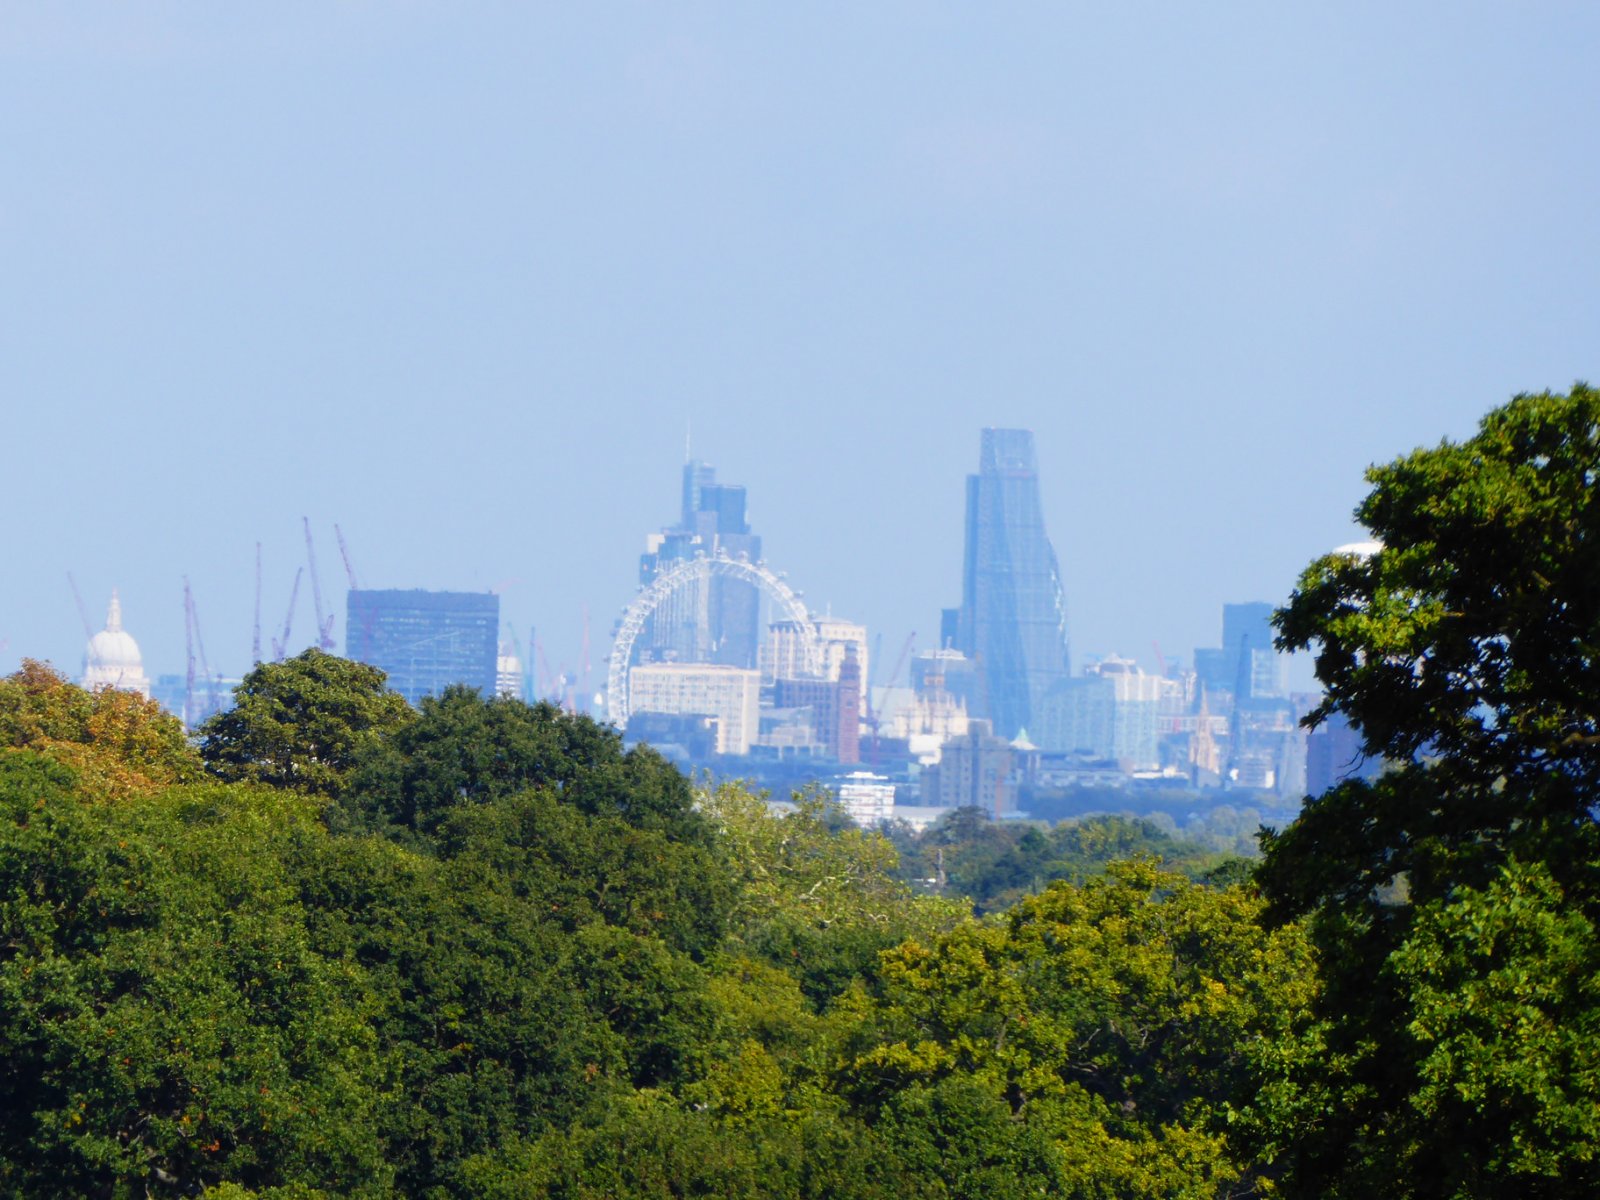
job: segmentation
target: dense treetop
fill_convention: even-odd
[[[359,756],[379,743],[383,735],[409,724],[413,713],[402,697],[386,688],[384,674],[377,669],[311,648],[284,662],[258,664],[236,688],[233,707],[210,718],[199,730],[199,748],[208,769],[219,778],[329,795],[341,792]]]
[[[1314,648],[1326,695],[1318,716],[1342,712],[1393,769],[1371,783],[1349,782],[1309,802],[1295,824],[1267,838],[1259,879],[1275,920],[1305,920],[1322,963],[1312,1019],[1289,1043],[1258,1111],[1264,1143],[1298,1193],[1337,1196],[1579,1195],[1600,1191],[1595,1134],[1600,1127],[1600,1076],[1592,1053],[1600,959],[1600,846],[1594,811],[1600,791],[1600,653],[1600,394],[1580,384],[1568,394],[1522,395],[1486,417],[1474,438],[1419,450],[1367,473],[1373,488],[1356,513],[1382,544],[1371,556],[1335,554],[1313,563],[1278,619],[1282,648]]]
[[[0,747],[31,750],[70,765],[108,791],[117,794],[144,793],[164,785],[199,779],[202,765],[185,740],[182,725],[153,702],[131,692],[111,690],[89,693],[75,686],[48,665],[25,659],[20,671],[0,681]]]

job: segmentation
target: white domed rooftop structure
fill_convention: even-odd
[[[135,639],[123,629],[118,593],[113,589],[109,605],[105,628],[91,637],[85,649],[82,685],[88,691],[111,689],[135,692],[146,698],[150,696],[150,681],[143,671],[141,653]]]
[[[1331,553],[1335,555],[1353,556],[1363,559],[1370,558],[1384,549],[1383,544],[1378,541],[1361,541],[1338,546]]]

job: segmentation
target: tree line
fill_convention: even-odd
[[[1000,832],[963,813],[923,838],[857,830],[819,795],[782,814],[736,786],[700,794],[663,758],[585,717],[455,688],[411,710],[373,669],[315,651],[255,669],[194,741],[153,704],[122,692],[87,693],[33,662],[0,685],[0,1196],[486,1197],[1564,1196],[1596,1193],[1600,1134],[1600,854],[1594,811],[1600,774],[1600,395],[1579,384],[1567,395],[1521,396],[1485,417],[1476,435],[1373,468],[1358,516],[1383,548],[1313,562],[1278,616],[1281,646],[1313,650],[1327,697],[1313,720],[1341,712],[1392,769],[1314,799],[1248,863],[1126,817]]]

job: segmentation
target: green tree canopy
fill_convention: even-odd
[[[957,924],[969,909],[961,902],[913,895],[910,888],[895,876],[898,854],[887,836],[855,827],[825,793],[797,793],[793,812],[774,813],[763,798],[735,785],[724,785],[703,798],[705,810],[716,826],[722,850],[739,882],[731,924],[734,944],[790,971],[813,1002],[821,1006],[857,979],[876,971],[879,954],[912,936],[930,937]]]
[[[1269,934],[1258,924],[1259,901],[1240,888],[1217,889],[1195,884],[1146,860],[1117,864],[1079,886],[1058,883],[1013,907],[1002,920],[966,923],[930,943],[910,941],[888,953],[837,1085],[870,1120],[898,1109],[908,1091],[960,1080],[1048,1139],[1060,1157],[1063,1194],[1207,1196],[1251,1173],[1249,1156],[1226,1137],[1223,1100],[1244,1083],[1253,1044],[1282,1032],[1287,1018],[1306,1004],[1310,978],[1305,944],[1292,927]]]
[[[431,835],[461,803],[481,803],[530,789],[547,788],[584,814],[617,818],[636,828],[657,830],[684,841],[709,845],[710,827],[695,809],[692,789],[683,774],[647,746],[625,752],[618,732],[585,716],[568,714],[545,702],[531,706],[511,697],[485,698],[466,686],[451,686],[439,696],[424,698],[418,718],[368,750],[347,804],[355,819]]]
[[[311,808],[260,792],[217,786],[175,789],[131,803],[107,803],[81,790],[73,773],[26,753],[0,755],[0,1057],[0,1194],[41,1197],[190,1195],[223,1180],[258,1188],[310,1183],[350,1195],[382,1195],[390,1176],[377,1133],[389,1096],[389,1072],[366,1020],[367,990],[361,971],[314,950],[295,878],[295,860],[324,837]]]
[[[1595,1027],[1594,993],[1543,977],[1552,971],[1593,971],[1595,918],[1600,915],[1600,842],[1594,817],[1600,769],[1600,394],[1580,384],[1568,394],[1521,395],[1484,418],[1475,437],[1416,451],[1367,473],[1372,489],[1355,514],[1382,545],[1374,554],[1331,554],[1310,565],[1278,620],[1281,649],[1313,648],[1326,695],[1313,720],[1342,712],[1361,733],[1367,751],[1403,765],[1370,783],[1349,782],[1307,802],[1298,821],[1265,839],[1259,880],[1277,920],[1306,919],[1320,953],[1322,982],[1314,1021],[1286,1042],[1257,1109],[1291,1190],[1309,1196],[1574,1195],[1594,1192],[1592,1115],[1600,1109],[1600,1077],[1557,1033]],[[1524,914],[1529,927],[1514,936],[1512,914]]]
[[[32,750],[74,767],[80,775],[92,778],[101,789],[120,794],[143,793],[168,784],[200,777],[200,762],[188,745],[180,721],[166,713],[156,703],[131,692],[107,689],[92,693],[74,685],[47,664],[25,659],[20,670],[0,681],[0,747]]]
[[[1383,547],[1375,554],[1330,554],[1310,565],[1278,619],[1280,649],[1315,649],[1317,675],[1327,690],[1313,720],[1340,711],[1360,730],[1368,753],[1404,761],[1423,754],[1449,768],[1453,778],[1480,783],[1561,776],[1575,796],[1600,784],[1600,506],[1595,487],[1600,466],[1600,393],[1580,383],[1568,394],[1522,395],[1483,418],[1476,437],[1417,451],[1366,473],[1373,488],[1354,515]]]
[[[200,753],[208,769],[219,778],[333,796],[341,792],[358,757],[382,736],[408,724],[414,715],[401,696],[387,689],[383,671],[312,648],[284,662],[258,664],[235,690],[234,707],[211,718],[200,727]]]

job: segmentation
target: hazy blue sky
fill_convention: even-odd
[[[727,482],[744,482],[768,555],[812,601],[883,631],[886,656],[914,629],[931,646],[940,607],[958,601],[963,486],[984,424],[1035,429],[1048,527],[1065,571],[1075,653],[1180,654],[1216,641],[1223,601],[1282,598],[1308,558],[1355,535],[1349,519],[1367,463],[1470,430],[1480,413],[1514,393],[1600,378],[1600,123],[1593,81],[1600,15],[1596,5],[1149,5],[276,3],[265,5],[4,2],[0,2],[0,383],[8,506],[0,595],[0,670],[29,653],[78,670],[83,639],[64,573],[75,571],[97,624],[115,584],[151,674],[183,670],[182,575],[191,576],[212,660],[237,673],[249,657],[255,541],[265,543],[266,623],[280,623],[309,514],[342,633],[344,585],[331,525],[340,523],[366,585],[503,590],[506,616],[539,627],[553,662],[575,660],[584,604],[592,609],[597,680],[612,620],[632,595],[642,536],[674,516],[685,429]],[[296,630],[311,637],[309,591]]]

